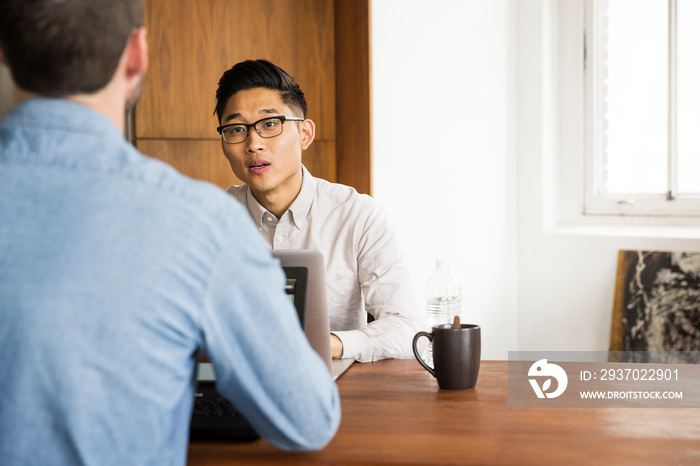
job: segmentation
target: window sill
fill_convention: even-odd
[[[558,234],[589,236],[625,237],[640,238],[671,239],[700,239],[700,218],[658,217],[597,216],[587,215],[568,221],[561,221],[545,227],[544,232]]]

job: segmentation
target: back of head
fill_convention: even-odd
[[[259,59],[260,60],[248,60],[237,64],[225,72],[220,79],[216,93],[216,106],[215,111],[220,123],[224,109],[230,97],[240,91],[256,88],[264,88],[279,91],[284,104],[290,107],[296,115],[305,118],[307,114],[307,103],[303,92],[288,73],[276,65],[268,61]]]
[[[95,92],[105,87],[116,71],[121,55],[132,31],[142,24],[143,4],[141,0],[0,0],[0,47],[10,68],[15,83],[24,90],[46,96],[56,97]]]

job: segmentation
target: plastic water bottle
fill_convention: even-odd
[[[426,285],[426,298],[427,320],[431,328],[440,324],[451,324],[455,315],[460,315],[461,311],[461,301],[462,291],[461,286],[454,276],[451,271],[451,261],[445,258],[436,260],[436,269],[429,278]],[[428,365],[433,366],[432,349],[432,343],[429,343],[426,350],[426,356],[424,359]]]

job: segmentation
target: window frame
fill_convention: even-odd
[[[553,125],[557,134],[558,158],[552,163],[559,187],[559,199],[554,202],[560,223],[568,224],[623,225],[700,225],[700,196],[674,193],[666,194],[631,194],[603,193],[600,187],[602,176],[596,171],[600,165],[602,139],[594,119],[598,109],[595,78],[600,69],[593,53],[598,48],[595,17],[599,12],[597,8],[598,0],[562,0],[553,2],[551,48],[555,103],[553,107]],[[669,145],[675,143],[675,138],[669,137]]]

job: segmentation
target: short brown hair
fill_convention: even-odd
[[[143,4],[141,0],[0,0],[0,45],[15,82],[21,89],[51,97],[60,97],[82,93],[93,93],[105,87],[114,75],[123,51],[132,32],[142,25]]]

